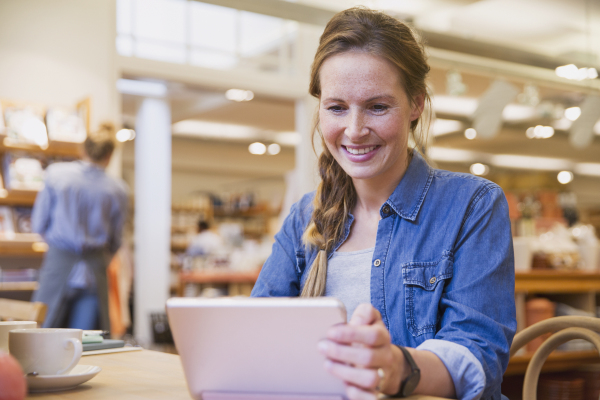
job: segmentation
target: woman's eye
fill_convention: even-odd
[[[377,104],[373,106],[372,109],[377,112],[383,112],[387,110],[388,108],[387,106],[379,104]]]
[[[331,106],[327,108],[329,109],[328,110],[335,112],[340,112],[344,109],[340,106]]]

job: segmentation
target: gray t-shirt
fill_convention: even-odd
[[[362,250],[349,252],[334,252],[328,262],[325,296],[337,298],[344,303],[347,311],[347,320],[349,321],[354,311],[359,304],[364,303],[370,303],[370,285],[371,267],[374,248],[370,248]]]

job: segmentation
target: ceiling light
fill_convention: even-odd
[[[465,130],[464,135],[467,139],[472,140],[476,138],[477,136],[477,132],[476,130],[472,128],[469,128]]]
[[[569,161],[565,159],[541,157],[524,156],[503,154],[505,155],[491,155],[489,158],[489,163],[496,166],[510,168],[540,170],[547,170],[554,171],[558,170],[571,169],[573,164]]]
[[[275,135],[275,141],[282,145],[293,146],[300,144],[301,140],[301,136],[299,133],[295,132],[291,131],[293,132],[282,132]]]
[[[482,176],[483,175],[487,175],[489,171],[489,167],[486,165],[479,163],[475,163],[470,166],[470,172],[474,175]]]
[[[226,91],[225,95],[228,100],[237,101],[235,102],[249,101],[253,99],[254,98],[254,94],[253,92],[248,90],[234,89],[230,89]]]
[[[229,139],[256,140],[260,132],[259,130],[251,126],[243,125],[220,123],[197,120],[182,120],[172,125],[172,133],[178,135],[196,136],[223,139]]]
[[[552,137],[554,134],[554,128],[550,126],[546,126],[538,125],[535,127],[531,127],[526,130],[526,134],[527,138],[532,139],[546,139]]]
[[[148,97],[164,97],[167,95],[168,89],[166,84],[161,82],[144,81],[127,79],[119,79],[117,82],[117,88],[120,93]]]
[[[274,143],[269,145],[267,150],[270,155],[275,155],[280,153],[281,149],[280,145],[276,143]]]
[[[433,136],[440,136],[448,134],[462,130],[463,126],[462,122],[455,120],[437,118],[433,123],[431,129]]]
[[[264,144],[259,142],[255,142],[255,143],[250,144],[248,149],[251,154],[260,155],[265,154],[267,148]]]
[[[557,176],[557,180],[562,184],[567,184],[573,180],[573,173],[569,171],[560,171]]]
[[[600,163],[577,163],[576,165],[575,163],[574,171],[578,174],[583,175],[600,177]]]
[[[132,140],[135,138],[135,131],[131,129],[121,129],[116,133],[116,137],[117,141],[122,142],[124,142]]]
[[[579,107],[570,107],[565,110],[564,115],[568,120],[573,121],[577,120],[581,114],[581,108]]]
[[[471,116],[478,106],[478,99],[474,98],[461,97],[455,96],[435,95],[432,99],[432,107],[436,114],[445,114],[461,116]]]
[[[472,162],[478,159],[478,153],[468,150],[454,149],[436,146],[432,146],[428,148],[427,154],[432,160],[444,162]]]
[[[557,76],[571,80],[575,80],[596,79],[598,76],[598,71],[594,68],[579,68],[574,64],[568,64],[570,65],[561,66],[556,68],[555,72]]]

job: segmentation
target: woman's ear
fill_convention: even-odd
[[[422,113],[424,109],[424,103],[425,95],[426,94],[422,93],[417,95],[414,99],[414,100],[410,117],[410,120],[413,121],[418,118],[419,118]]]

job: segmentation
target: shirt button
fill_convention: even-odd
[[[380,266],[381,262],[380,259],[376,259],[374,262],[374,266],[376,267]]]
[[[436,281],[437,280],[436,277],[431,277],[433,278],[430,278],[429,282],[430,284],[434,284]]]
[[[390,207],[387,205],[385,205],[382,210],[384,214],[389,214],[390,210]]]

